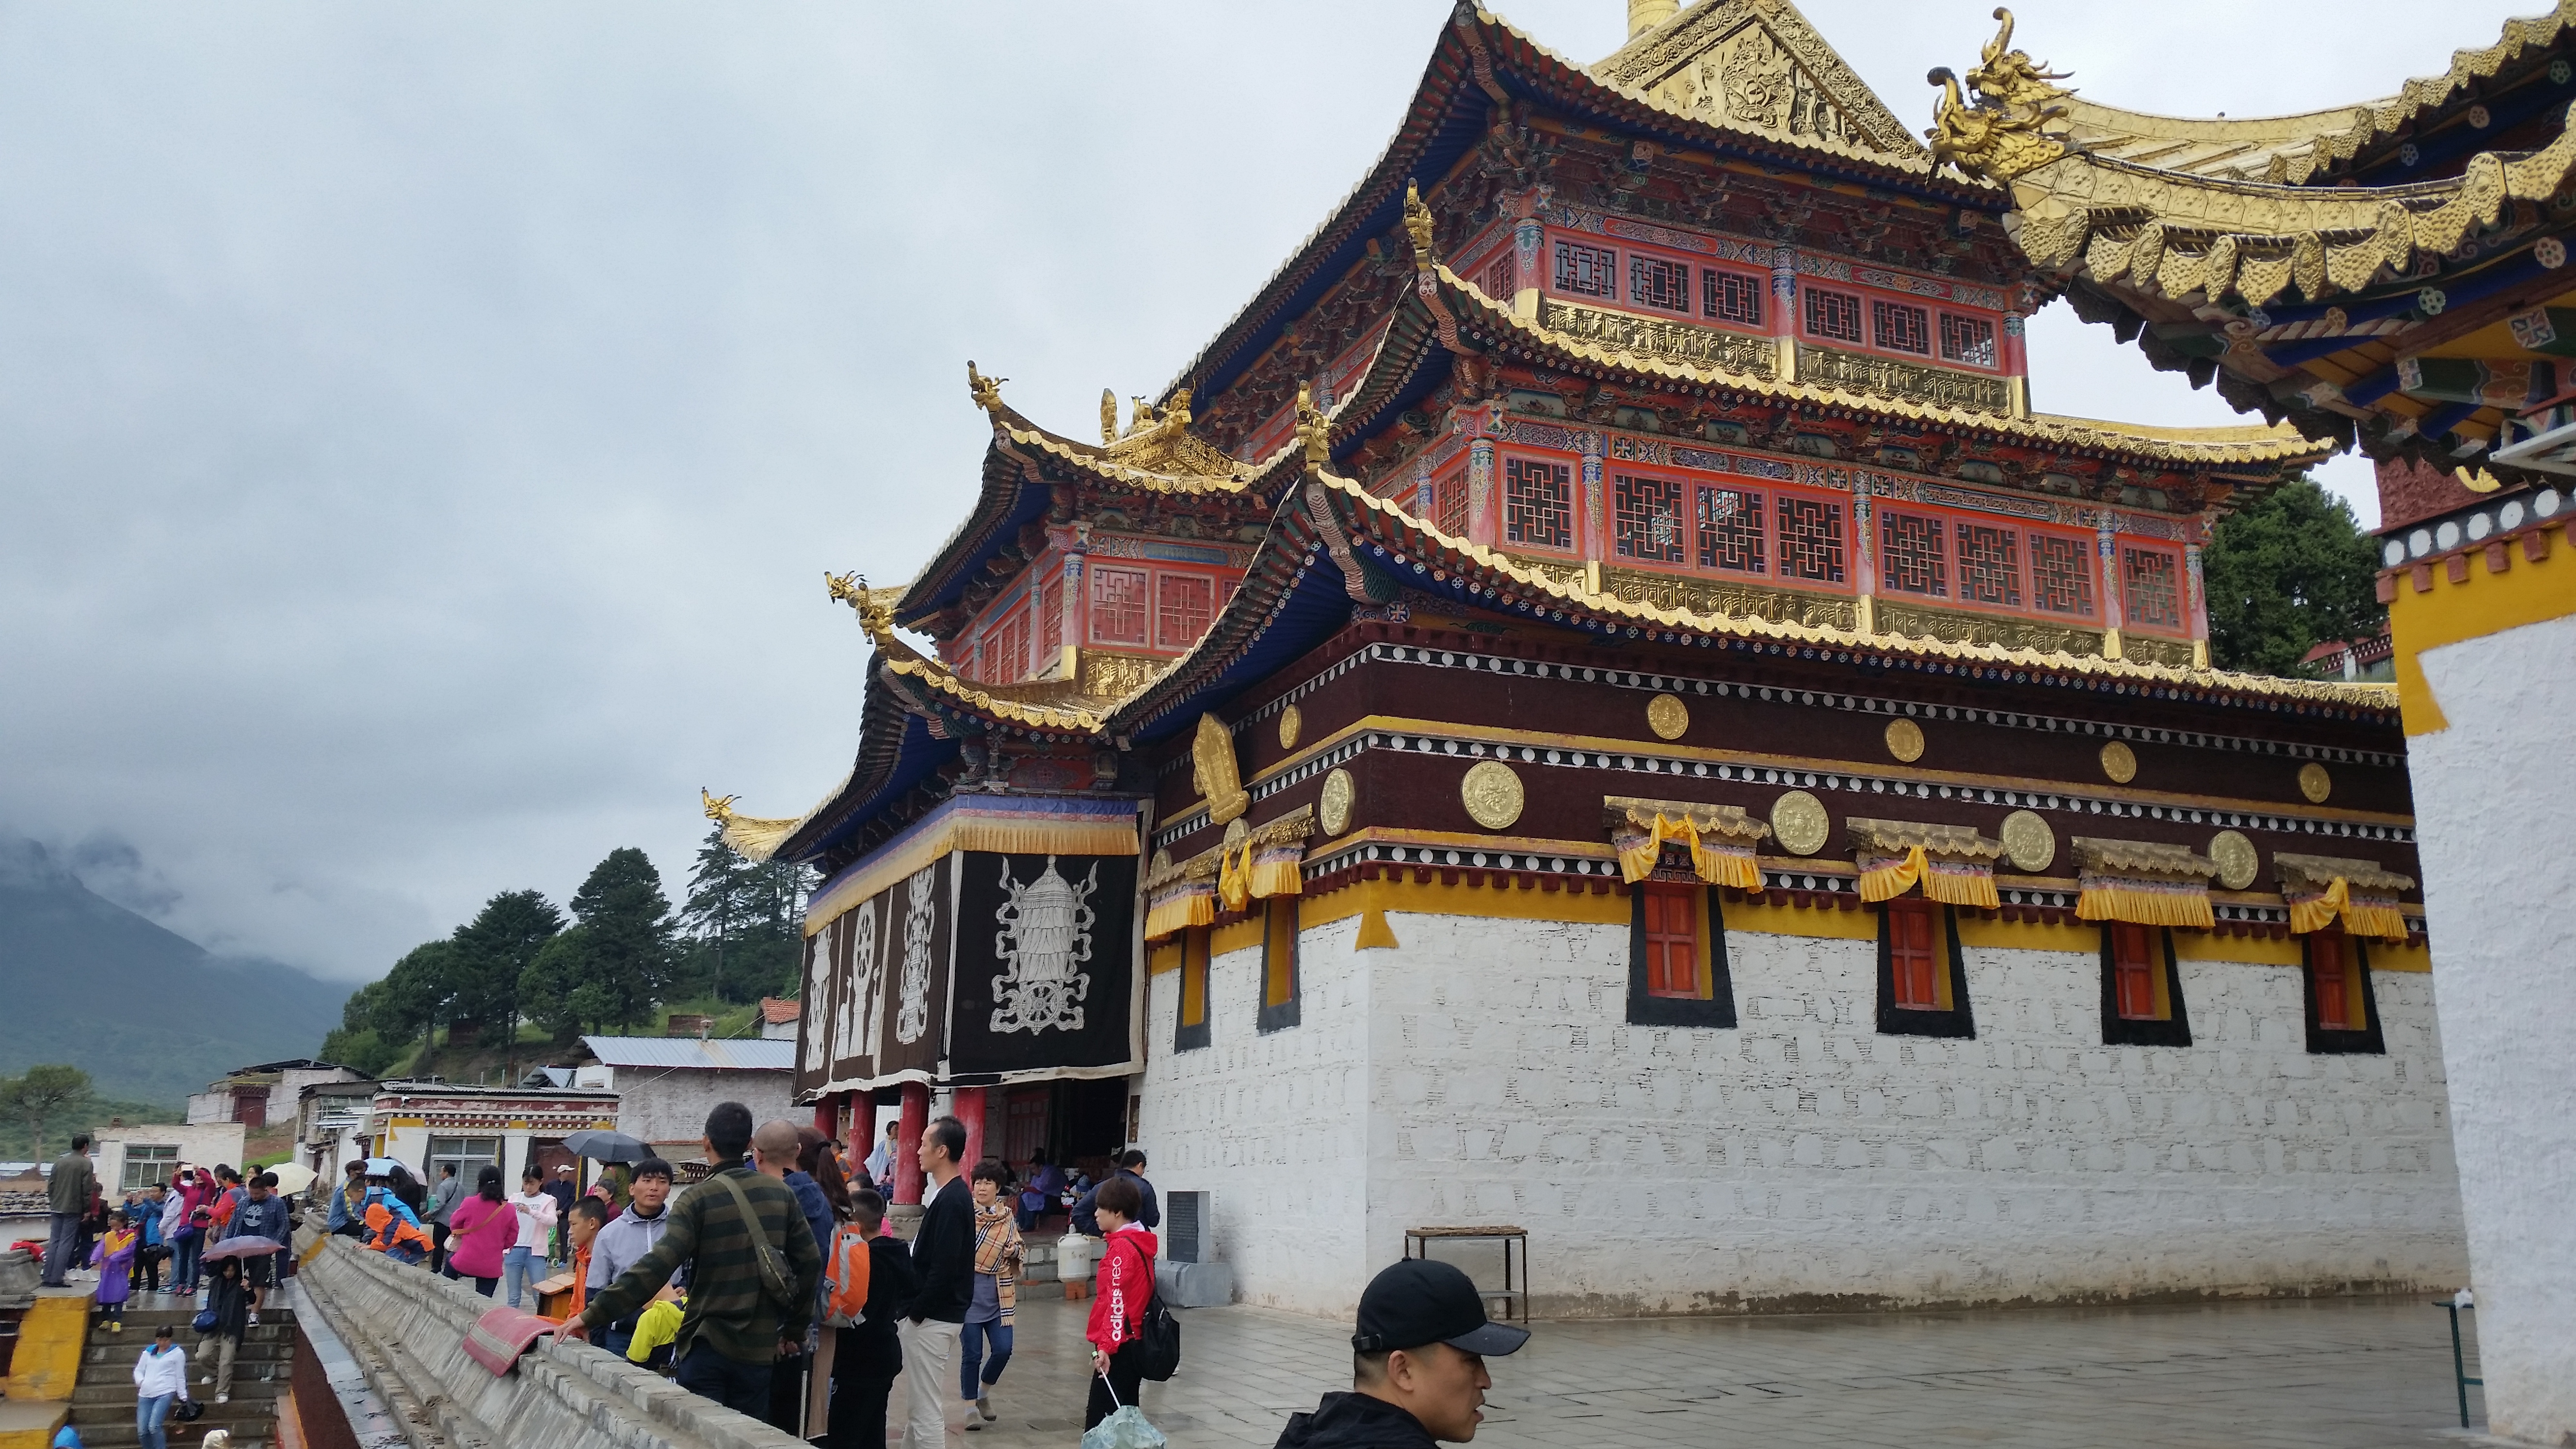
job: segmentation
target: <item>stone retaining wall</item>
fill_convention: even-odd
[[[304,1290],[361,1367],[412,1449],[555,1448],[616,1445],[620,1449],[801,1449],[794,1437],[693,1394],[588,1344],[541,1339],[508,1375],[496,1378],[464,1353],[464,1337],[477,1318],[495,1305],[465,1285],[366,1252],[347,1239],[333,1238],[300,1273]]]

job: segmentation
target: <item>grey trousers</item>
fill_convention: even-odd
[[[212,1364],[215,1392],[219,1396],[229,1395],[240,1341],[225,1333],[199,1336],[196,1362],[201,1365]]]
[[[70,1261],[78,1239],[81,1214],[53,1213],[51,1217],[49,1241],[44,1263],[41,1281],[43,1286],[60,1287],[65,1285],[65,1274],[76,1265]]]

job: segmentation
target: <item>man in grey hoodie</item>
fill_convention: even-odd
[[[638,1161],[633,1170],[630,1203],[624,1212],[600,1229],[592,1244],[587,1292],[594,1297],[652,1251],[668,1226],[667,1202],[673,1185],[673,1170],[668,1162],[657,1157]],[[598,1338],[599,1346],[623,1358],[637,1326],[632,1320],[610,1323]]]
[[[430,1271],[435,1274],[443,1270],[446,1260],[446,1247],[450,1234],[449,1217],[462,1195],[462,1185],[455,1162],[442,1164],[439,1181],[432,1190],[426,1211],[422,1215],[424,1223],[430,1229],[433,1239],[433,1250],[430,1262]]]

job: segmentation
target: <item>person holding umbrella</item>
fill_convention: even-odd
[[[226,1230],[224,1241],[209,1253],[209,1257],[243,1256],[249,1259],[247,1274],[252,1296],[246,1323],[257,1326],[267,1290],[278,1284],[275,1255],[284,1252],[291,1239],[292,1219],[283,1200],[272,1194],[277,1178],[265,1172],[253,1175],[245,1185],[245,1198]],[[233,1252],[225,1251],[235,1243],[243,1245]]]

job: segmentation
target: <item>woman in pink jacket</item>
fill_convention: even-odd
[[[445,1276],[472,1279],[477,1292],[486,1298],[494,1297],[502,1274],[505,1251],[517,1243],[519,1236],[518,1212],[504,1197],[501,1171],[496,1165],[486,1165],[479,1171],[476,1194],[459,1202],[450,1214],[449,1260]]]

